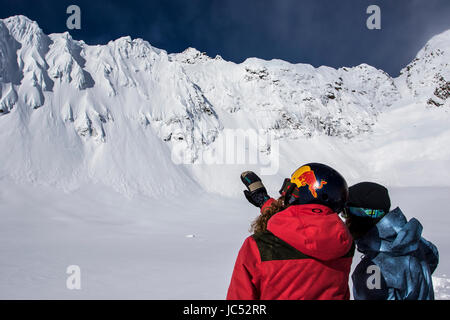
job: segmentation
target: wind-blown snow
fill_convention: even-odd
[[[122,242],[116,242],[126,257],[143,267],[126,271],[118,277],[130,271],[144,273],[147,266],[156,273],[166,270],[177,271],[175,256],[191,241],[196,251],[182,260],[189,264],[188,268],[198,268],[200,263],[227,262],[213,274],[199,268],[212,279],[222,277],[214,292],[219,299],[238,247],[247,227],[251,209],[236,196],[243,196],[239,175],[243,170],[256,170],[275,194],[283,179],[301,164],[312,161],[327,163],[343,173],[350,184],[364,180],[373,180],[408,193],[404,187],[426,188],[427,201],[433,202],[437,191],[447,196],[450,177],[450,108],[450,31],[434,36],[396,78],[366,64],[338,69],[252,58],[238,64],[224,60],[219,56],[212,58],[192,48],[173,55],[154,47],[144,40],[123,37],[104,45],[92,46],[72,38],[69,33],[45,35],[36,23],[22,15],[0,20],[0,190],[0,214],[3,220],[2,256],[10,259],[0,269],[9,275],[0,279],[3,297],[40,296],[25,293],[29,285],[38,287],[41,278],[27,279],[27,267],[17,269],[22,262],[49,274],[43,276],[50,284],[44,296],[60,294],[53,272],[72,257],[57,245],[66,241],[82,262],[94,261],[98,250],[109,250],[104,239],[112,239],[117,231]],[[232,152],[220,149],[229,132],[242,134],[242,130],[256,131],[265,142],[256,144],[257,162],[223,162],[222,156],[229,156]],[[148,274],[148,287],[136,292],[113,293],[108,297],[121,296],[170,297],[171,292],[161,288],[163,283]],[[106,286],[89,292],[87,296],[107,296],[112,279],[92,271]],[[141,239],[143,243],[135,249],[144,251],[150,243],[157,244],[149,249],[153,254],[142,252],[143,260],[125,253]],[[229,253],[212,262],[200,252],[217,250],[216,245]],[[438,288],[446,288],[447,257],[444,249],[439,283]],[[35,265],[40,258],[45,259],[45,248],[55,249],[47,267]],[[116,262],[117,255],[110,255],[111,271],[129,267],[127,262]],[[174,150],[182,151],[188,163],[178,164],[173,158]],[[431,230],[447,226],[449,220],[443,216],[435,219],[440,226],[428,225]],[[268,175],[261,172],[262,162],[269,160],[273,169]],[[83,253],[89,239],[98,244],[92,252]],[[444,213],[444,201],[431,206],[432,210]],[[178,296],[188,298],[188,291],[204,289],[198,284]],[[227,239],[228,229],[243,231]],[[446,246],[443,236],[437,236],[440,247]],[[404,207],[411,199],[405,196],[399,206]],[[188,270],[179,277],[198,275]],[[167,244],[170,248],[166,256],[161,248]],[[203,295],[196,291],[195,297],[211,297],[207,293]],[[88,237],[93,232],[98,233],[98,239]],[[51,236],[40,238],[42,230]],[[57,228],[69,230],[70,237]],[[183,227],[201,225],[200,229]],[[46,190],[43,196],[39,195],[39,189]],[[244,153],[256,146],[248,145]],[[15,276],[25,277],[22,283]],[[215,229],[220,224],[221,233]]]

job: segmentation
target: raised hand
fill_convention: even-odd
[[[270,197],[267,193],[267,191],[261,180],[254,172],[250,171],[246,171],[241,174],[241,179],[244,184],[248,189],[243,191],[246,198],[249,202],[257,207],[261,208],[266,201],[270,199]]]

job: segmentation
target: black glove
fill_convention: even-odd
[[[280,190],[279,191],[279,192],[281,196],[285,196],[291,183],[291,179],[289,178],[285,178],[285,181],[284,179],[283,184]]]
[[[284,200],[285,204],[291,204],[295,202],[299,197],[299,190],[296,184],[291,182],[291,179],[287,178],[286,177],[281,188],[279,192],[281,196],[284,196]]]
[[[252,204],[256,206],[261,208],[266,201],[270,199],[270,197],[267,193],[267,191],[261,180],[254,172],[250,171],[246,171],[241,174],[241,179],[244,184],[248,190],[244,190],[244,194],[248,201]]]

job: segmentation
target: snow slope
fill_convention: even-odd
[[[242,197],[238,199],[203,193],[177,198],[170,202],[151,199],[137,196],[130,199],[115,191],[98,185],[68,193],[49,187],[11,184],[0,190],[0,257],[0,299],[218,299],[224,299],[238,251],[248,233],[250,222],[257,216],[257,210]],[[426,188],[390,188],[393,206],[400,205],[408,219],[418,217],[424,227],[424,236],[437,245],[440,251],[441,260],[433,279],[437,298],[446,299],[450,298],[449,218],[441,209],[447,206],[450,187],[430,187]],[[81,290],[67,290],[66,285],[66,268],[70,265],[78,265],[81,270]],[[353,268],[360,259],[355,255]],[[275,193],[277,189],[270,186],[269,192]]]
[[[275,196],[284,177],[289,176],[300,164],[311,161],[328,163],[342,173],[350,184],[366,179],[386,184],[398,195],[400,206],[424,220],[430,240],[437,242],[442,254],[437,282],[442,298],[448,298],[448,240],[445,231],[449,224],[444,212],[450,184],[450,113],[450,31],[434,36],[396,78],[366,64],[338,69],[251,58],[239,64],[207,56],[193,48],[171,55],[141,39],[121,38],[104,45],[91,46],[72,38],[69,33],[45,35],[36,23],[23,16],[0,19],[0,216],[2,220],[0,296],[5,297],[83,297],[222,298],[235,257],[255,210],[243,201],[239,174],[245,170],[255,170]],[[86,266],[91,288],[78,293],[67,290],[61,280],[66,266],[73,263]],[[212,288],[207,291],[199,279],[204,274]],[[187,286],[174,293],[176,281]]]

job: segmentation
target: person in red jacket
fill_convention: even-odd
[[[290,179],[285,179],[281,192],[281,197],[277,200],[269,197],[265,188],[258,176],[252,172],[245,172],[240,176],[248,190],[243,191],[246,197],[253,205],[261,208],[261,214],[253,223],[251,229],[254,233],[245,240],[238,254],[227,295],[227,300],[301,300],[342,300],[351,298],[348,283],[354,248],[353,240],[347,228],[338,215],[344,207],[348,197],[348,189],[346,181],[337,171],[326,165],[317,163],[309,163],[296,170]]]

